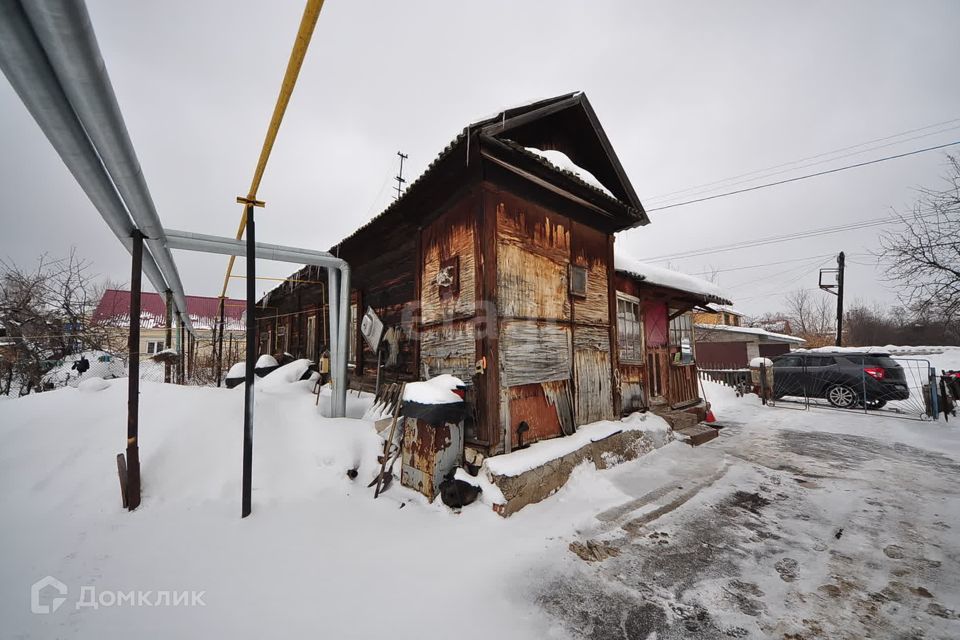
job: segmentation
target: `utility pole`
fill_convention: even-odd
[[[837,287],[837,317],[836,324],[837,328],[836,341],[836,347],[842,346],[843,326],[843,311],[845,255],[842,250],[838,255],[837,262],[838,266]]]
[[[825,269],[820,269],[819,282],[820,289],[837,296],[836,337],[834,345],[838,347],[842,346],[843,326],[844,271],[845,267],[845,255],[842,250],[838,255],[837,260],[837,268]],[[824,282],[824,275],[829,275],[828,282]],[[836,275],[835,279],[831,276]]]
[[[403,152],[398,151],[397,154],[400,158],[400,163],[399,174],[394,178],[397,182],[396,190],[397,194],[394,198],[398,199],[401,197],[403,184],[407,181],[402,177],[403,173],[403,163],[405,159],[408,159],[408,155],[401,153]]]

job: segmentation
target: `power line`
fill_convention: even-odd
[[[737,271],[746,270],[796,262],[805,261],[834,256],[834,254],[824,254],[816,256],[808,256],[785,260],[722,269],[714,269],[692,273],[689,275],[701,276]],[[867,256],[872,254],[848,254],[848,256]]]
[[[888,136],[878,138],[853,145],[788,162],[722,179],[646,198],[643,200],[661,200],[671,196],[696,190],[759,174],[808,161],[840,153],[879,142],[883,142],[914,133],[930,129],[960,122],[960,118],[958,118],[909,130]],[[935,133],[941,133],[957,127],[951,127]],[[909,140],[904,140],[897,143],[905,142]]]
[[[893,223],[903,221],[899,217],[884,217],[874,219],[858,221],[834,226],[775,236],[771,236],[754,240],[744,241],[672,254],[667,254],[650,258],[646,261],[653,262],[661,262],[669,260],[686,258],[766,245],[847,231]],[[929,217],[939,215],[935,212],[925,211],[920,217]]]
[[[745,188],[663,206],[646,209],[647,213],[669,209],[729,196],[794,182],[810,178],[817,177],[855,168],[871,165],[890,160],[911,156],[960,144],[960,140],[953,142],[871,160],[795,177]]]
[[[762,179],[832,162],[865,153],[882,149],[912,141],[948,132],[960,128],[960,124],[947,128],[864,149],[809,163],[792,166],[776,171],[763,172],[759,175],[738,180],[732,178],[718,182],[725,184],[711,188],[692,188],[682,191],[693,195],[708,193],[724,187],[728,188],[737,185],[750,183]],[[667,198],[654,198],[654,200],[662,200]],[[798,161],[790,164],[796,164],[803,161]]]

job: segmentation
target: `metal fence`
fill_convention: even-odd
[[[807,410],[817,408],[927,420],[956,416],[957,402],[960,398],[960,384],[950,372],[937,372],[926,359],[893,357],[882,355],[825,352],[787,355],[778,359],[768,373],[766,365],[754,378],[749,368],[701,368],[701,377],[735,388],[739,394],[752,391],[764,397],[769,405]]]
[[[127,377],[130,354],[126,346],[126,331],[114,330],[72,334],[66,339],[62,336],[0,337],[0,396],[14,397],[69,387],[77,387],[86,380],[100,378],[107,380]],[[181,340],[171,339],[171,347],[167,349],[164,337],[142,339],[140,349],[140,379],[145,382],[206,386],[216,386],[221,383],[232,365],[244,359],[245,338],[242,331],[223,336],[222,352],[213,336],[186,336]]]

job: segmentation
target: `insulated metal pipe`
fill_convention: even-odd
[[[263,243],[255,243],[255,258],[327,267],[330,302],[331,375],[334,385],[334,392],[331,403],[331,417],[344,417],[346,410],[347,361],[349,353],[350,269],[346,261],[326,252],[295,248]],[[163,229],[167,249],[176,249],[247,257],[247,242],[229,238],[168,229]]]
[[[145,180],[103,60],[85,3],[74,0],[34,0],[22,4],[28,19],[71,105],[137,225],[144,234],[146,243],[172,292],[177,306],[185,315],[187,308],[184,290],[173,256],[163,243],[161,222]],[[184,318],[186,329],[193,331],[189,316]]]
[[[331,387],[332,387],[330,412],[332,417],[339,417],[335,407],[338,387],[337,373],[340,369],[341,355],[339,340],[338,323],[339,289],[339,271],[335,269],[327,269],[328,277],[328,292],[329,338]]]
[[[165,245],[170,249],[178,249],[237,256],[246,256],[248,250],[244,241],[231,238],[164,228]],[[260,259],[314,265],[337,269],[346,266],[346,261],[327,252],[257,242],[256,247],[256,258]]]
[[[333,417],[344,417],[346,413],[347,374],[350,350],[350,315],[351,305],[350,268],[344,263],[340,270],[340,280],[339,284],[340,302],[338,327],[341,363],[337,370],[339,378],[334,395],[337,401],[336,412],[332,412]]]
[[[128,252],[133,253],[133,234],[136,229],[83,128],[76,116],[19,2],[15,0],[0,0],[0,67],[28,110],[107,225]],[[157,292],[165,292],[169,287],[153,256],[147,249],[143,251],[143,270]]]

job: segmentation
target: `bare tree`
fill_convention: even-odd
[[[833,306],[833,299],[824,295],[813,296],[808,289],[799,289],[785,295],[786,310],[784,314],[789,321],[794,334],[805,339],[809,347],[823,346],[833,343],[832,335],[834,331],[835,312]]]
[[[888,278],[897,288],[903,302],[917,317],[942,323],[946,326],[956,326],[960,321],[960,160],[955,156],[948,156],[947,186],[943,190],[921,189],[920,197],[909,215],[901,215],[902,228],[884,233],[882,237],[880,257],[888,266]]]
[[[43,377],[51,363],[87,349],[99,348],[103,338],[103,331],[89,325],[89,318],[99,300],[100,291],[90,270],[90,262],[80,259],[73,249],[66,258],[52,259],[45,255],[40,257],[34,269],[27,269],[0,259],[0,320],[5,334],[2,355],[5,377],[0,383],[0,393],[9,394],[16,387],[22,395],[40,387]]]

